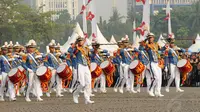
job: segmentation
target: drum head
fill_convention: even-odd
[[[91,71],[94,71],[96,69],[97,65],[96,63],[91,63]]]
[[[61,73],[66,67],[66,66],[67,65],[64,64],[60,65],[57,69],[57,73]]]
[[[105,61],[103,62],[102,62],[100,66],[102,69],[107,67],[109,65],[109,61]]]
[[[177,67],[182,67],[186,65],[187,61],[186,59],[181,59],[179,62],[178,60]]]
[[[24,68],[21,66],[18,67],[18,68],[21,72],[24,71]]]
[[[11,69],[11,70],[8,74],[9,77],[11,77],[17,73],[18,72],[18,68],[13,68],[15,69]]]
[[[36,74],[37,76],[41,76],[45,74],[47,70],[47,67],[46,66],[42,66],[40,67],[36,70]]]
[[[139,61],[138,60],[134,60],[133,63],[132,61],[129,67],[130,69],[134,69],[139,63]]]

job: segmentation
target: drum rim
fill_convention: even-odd
[[[182,59],[178,61],[177,66],[178,67],[184,67],[187,63],[188,61],[186,59]],[[180,66],[180,63],[183,62],[183,61],[187,62],[183,65],[182,63],[181,65],[183,66]]]
[[[91,65],[90,69],[91,67],[91,71],[94,71],[97,67],[98,66],[97,63],[92,62]],[[92,67],[93,63],[95,66],[95,68],[93,70]]]
[[[138,60],[134,60],[134,61],[133,60],[129,66],[130,69],[132,69],[136,68],[140,61]],[[136,66],[135,67],[131,67],[131,65],[135,62],[137,62]]]
[[[60,73],[64,71],[62,70],[65,70],[65,69],[67,65],[65,64],[63,64],[59,66],[56,70],[57,73]],[[61,71],[58,71],[61,66],[64,66],[64,69],[61,70]]]
[[[100,66],[102,69],[108,67],[108,66],[110,62],[107,60],[105,61],[103,61],[100,65]],[[102,67],[102,64],[106,62],[108,62],[108,65],[104,67]]]
[[[41,76],[46,73],[48,68],[45,66],[40,66],[36,71],[36,75],[39,76]],[[41,67],[42,68],[42,67],[46,68],[46,70],[43,74],[39,74],[38,71]],[[44,69],[42,69],[42,70],[43,70]]]
[[[18,68],[15,68],[11,69],[8,73],[9,78],[10,77],[14,76],[18,71],[19,73],[19,69]],[[12,70],[16,70],[16,72],[14,74],[10,75],[11,71],[14,71]]]

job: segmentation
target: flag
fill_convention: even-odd
[[[164,19],[165,21],[169,20],[170,16],[169,12],[166,17]]]
[[[86,33],[84,33],[84,37],[87,38],[88,38],[88,34]]]
[[[145,22],[142,22],[142,24],[140,26],[133,30],[134,31],[139,31],[142,36],[144,36],[145,30],[146,32],[145,26]]]
[[[83,5],[82,6],[80,14],[83,14],[84,10],[87,8],[85,7],[87,6]]]
[[[96,34],[94,33],[92,33],[92,37],[95,38],[96,38]]]
[[[90,11],[86,17],[86,19],[92,21],[92,19],[96,16]]]
[[[145,4],[146,0],[136,0],[136,2],[143,2],[141,3]]]

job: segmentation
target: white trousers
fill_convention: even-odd
[[[62,84],[62,79],[56,74],[56,70],[54,69],[50,72],[52,72],[51,83],[50,81],[49,90],[50,88],[49,92],[51,92],[52,87],[56,81],[57,86],[56,84],[56,94],[59,95],[61,94]]]
[[[100,83],[100,91],[106,91],[106,77],[103,72],[97,79],[96,77],[95,84],[96,82],[95,88],[97,91],[99,83]]]
[[[129,65],[125,64],[122,66],[123,72],[123,80],[122,80],[120,89],[124,90],[123,89],[123,88],[126,83],[126,88],[129,92],[129,90],[134,90],[134,73],[133,75],[129,68]]]
[[[8,88],[9,98],[13,99],[14,98],[16,97],[15,93],[15,89],[14,85],[9,79],[7,75],[7,73],[3,72],[2,72],[1,76],[2,74],[2,79],[0,91],[1,98],[4,99],[4,94],[6,82],[8,81]]]
[[[91,73],[88,66],[85,66],[81,64],[78,64],[78,70],[77,68],[78,72],[78,77],[79,77],[78,79],[79,83],[76,88],[74,92],[74,95],[78,95],[81,91],[82,90],[84,90],[84,97],[86,101],[90,100],[91,90]]]
[[[35,76],[37,75],[33,72],[29,72],[28,77],[28,85],[26,93],[26,97],[29,98],[29,95],[32,90],[33,92],[37,98],[41,98],[39,97],[42,96],[42,92],[40,80],[39,80],[38,76]]]
[[[72,68],[73,76],[73,78],[71,84],[71,89],[73,90],[78,79],[77,70],[78,69]]]
[[[146,65],[145,68],[141,75],[141,78],[140,76],[139,82],[143,81],[146,76],[147,89],[147,92],[149,92],[149,90],[151,82],[151,74],[149,73],[149,69],[147,69]],[[140,88],[141,84],[137,84],[137,90],[140,91]]]
[[[172,64],[170,64],[170,68],[171,76],[168,82],[167,87],[169,88],[174,79],[175,79],[176,90],[177,89],[181,88],[180,87],[180,74],[179,70],[176,65]]]
[[[162,74],[161,69],[158,65],[158,63],[150,62],[150,70],[152,81],[151,82],[150,89],[149,87],[150,92],[154,92],[154,87],[155,89],[155,93],[159,94],[161,92],[162,78]]]

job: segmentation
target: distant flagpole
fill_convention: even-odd
[[[143,28],[145,32],[144,33],[143,37],[147,36],[147,35],[150,31],[150,1],[148,0],[146,0],[144,5],[143,6],[143,17],[142,22],[145,23],[144,28]]]
[[[171,13],[170,9],[171,11],[170,5],[170,1],[168,0],[166,10],[166,15],[170,16],[169,17],[168,20],[168,34],[169,36],[172,35],[172,31],[171,22]]]
[[[133,7],[133,29],[136,29],[136,1],[134,0],[132,0],[133,4],[132,9]],[[133,44],[135,44],[136,38],[136,32],[134,30],[133,35]]]
[[[87,33],[87,25],[86,14],[86,10],[87,9],[83,10],[83,30],[86,35]],[[83,0],[83,6],[86,6],[86,4],[85,0]]]
[[[90,4],[90,10],[94,15],[94,17],[91,22],[92,24],[91,23],[92,27],[92,38],[95,39],[97,35],[97,25],[96,27],[97,23],[96,18],[96,13],[95,4],[94,0],[92,0]]]

